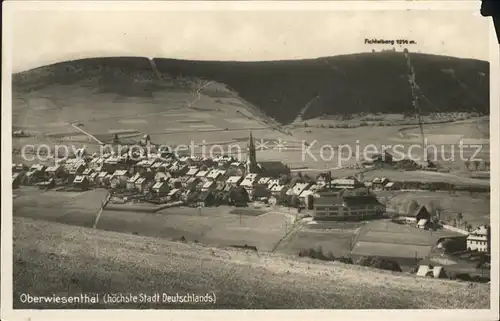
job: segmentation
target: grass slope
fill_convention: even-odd
[[[267,115],[282,123],[291,123],[313,97],[320,96],[310,106],[303,118],[308,119],[326,115],[353,113],[412,113],[411,94],[407,81],[407,68],[403,52],[377,52],[305,60],[258,62],[220,62],[153,59],[159,73],[166,78],[198,78],[217,81],[226,85],[244,99],[259,108]],[[412,54],[412,61],[415,68],[417,81],[423,93],[433,104],[423,99],[421,109],[425,112],[436,112],[474,111],[489,114],[489,62],[423,54]],[[15,90],[31,90],[57,84],[68,84],[97,77],[99,91],[118,93],[125,96],[151,96],[152,92],[166,90],[165,86],[157,85],[158,72],[153,72],[149,59],[116,57],[88,59],[60,63],[19,73],[13,76],[13,86]]]
[[[417,279],[411,276],[334,263],[317,263],[306,260],[298,261],[274,254],[261,254],[232,250],[224,250],[124,234],[68,226],[19,218],[14,218],[14,258],[14,308],[57,308],[57,306],[29,306],[20,304],[19,297],[21,292],[40,295],[94,293],[114,292],[129,293],[194,293],[199,294],[214,293],[217,299],[214,305],[124,305],[112,305],[116,308],[335,308],[340,309],[361,308],[487,308],[489,304],[489,287],[483,284],[454,283],[449,281]],[[59,306],[63,308],[105,308],[104,304],[97,306]]]

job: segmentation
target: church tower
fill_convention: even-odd
[[[249,144],[247,150],[247,162],[246,166],[247,174],[251,173],[255,173],[257,169],[256,152],[252,134],[250,131]]]

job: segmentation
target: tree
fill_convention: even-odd
[[[314,182],[313,178],[311,178],[308,174],[304,174],[303,177],[304,182],[308,182],[309,183]]]
[[[289,183],[290,181],[290,176],[286,174],[282,174],[279,179],[280,180],[280,184],[284,185],[285,184]]]
[[[467,160],[464,162],[466,170],[469,171],[470,169],[469,165],[470,167],[470,161]]]
[[[270,197],[270,192],[266,185],[256,185],[254,189],[253,196],[255,198],[268,197],[266,198]]]
[[[488,171],[490,170],[490,161],[485,161],[485,170]]]
[[[474,163],[474,170],[477,171],[479,167],[480,161],[478,160],[476,160],[472,163]]]
[[[298,196],[294,194],[291,198],[291,207],[298,208],[300,205],[300,200]]]
[[[429,207],[429,211],[432,217],[436,217],[439,221],[441,215],[442,207],[440,202],[435,200],[429,202],[428,207]]]
[[[408,211],[409,213],[413,213],[419,208],[419,204],[414,200],[411,200],[408,206]]]

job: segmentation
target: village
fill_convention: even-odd
[[[445,227],[464,235],[462,250],[470,251],[489,252],[489,229],[484,226],[458,228],[442,220],[423,205],[415,204],[408,209],[408,213],[391,213],[379,196],[382,192],[418,189],[439,190],[459,189],[451,184],[426,184],[418,182],[395,182],[383,177],[376,177],[369,181],[361,182],[362,175],[334,178],[329,171],[313,177],[300,173],[293,175],[289,167],[279,161],[257,161],[255,145],[250,132],[247,161],[243,161],[233,156],[220,155],[214,158],[187,155],[182,157],[168,150],[157,150],[153,154],[131,157],[131,152],[120,155],[87,155],[82,149],[73,157],[67,158],[51,166],[36,163],[30,167],[20,164],[13,164],[13,189],[18,188],[22,185],[35,186],[45,190],[66,191],[85,191],[96,188],[106,188],[110,193],[105,206],[121,205],[121,210],[142,211],[137,205],[148,204],[162,208],[184,206],[196,208],[223,206],[245,207],[256,202],[268,207],[277,206],[294,209],[304,217],[308,217],[316,222],[341,221],[364,221],[372,219],[392,218],[394,222],[428,230],[436,230]],[[360,167],[368,169],[375,167],[408,167],[411,161],[392,162],[391,154],[373,155],[373,161],[365,161]],[[152,146],[150,136],[146,134],[141,142],[145,146]],[[436,170],[431,162],[426,170]]]

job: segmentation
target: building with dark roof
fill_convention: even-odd
[[[361,220],[379,217],[386,211],[385,206],[379,202],[375,196],[371,195],[355,195],[348,193],[336,193],[321,194],[319,197],[314,199],[314,211],[313,218],[316,220]]]
[[[289,167],[284,164],[280,161],[264,161],[258,163],[258,172],[261,176],[273,178],[278,178],[282,176],[283,175],[289,175],[291,172]]]

